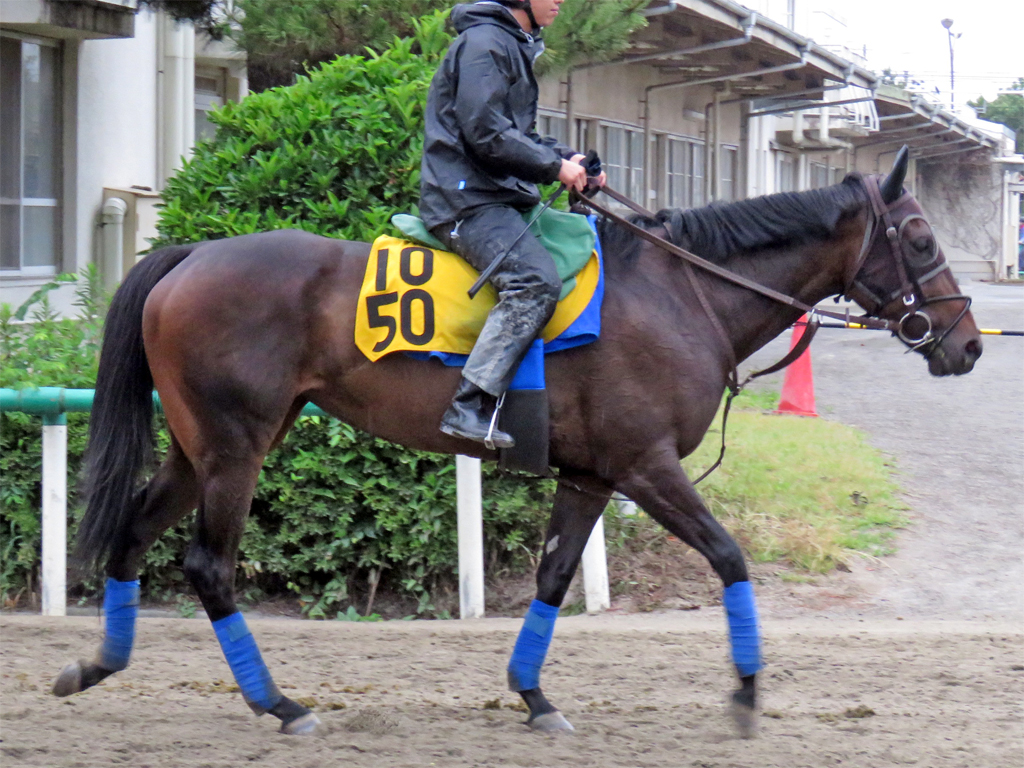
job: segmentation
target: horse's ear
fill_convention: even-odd
[[[901,196],[904,182],[908,168],[909,160],[909,149],[905,144],[897,154],[891,172],[884,180],[880,186],[880,191],[884,202],[890,204],[894,202]]]

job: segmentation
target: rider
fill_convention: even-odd
[[[427,227],[443,244],[481,271],[506,251],[525,226],[522,214],[541,202],[535,184],[559,181],[582,192],[587,182],[586,170],[579,162],[585,157],[552,138],[542,137],[535,132],[538,92],[532,64],[544,49],[539,30],[553,21],[563,0],[486,0],[455,6],[449,17],[458,34],[432,81],[427,102],[424,152],[422,161],[420,214]],[[498,291],[499,301],[491,311],[464,368],[458,389],[440,424],[441,432],[485,443],[494,409],[530,344],[552,316],[562,286],[551,256],[532,233],[524,234],[489,280]],[[496,429],[489,436],[496,448],[512,447],[512,437]]]

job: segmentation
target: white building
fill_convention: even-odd
[[[94,261],[114,283],[147,245],[143,237],[154,235],[155,204],[164,182],[189,152],[196,136],[210,129],[205,113],[213,106],[245,95],[247,87],[244,57],[159,13],[144,10],[136,15],[136,0],[0,0],[0,206],[0,300],[16,307],[57,272],[77,272]],[[62,311],[70,312],[71,288],[52,293],[51,299]],[[110,263],[117,253],[115,240],[120,240],[120,264]]]

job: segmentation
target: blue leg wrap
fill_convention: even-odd
[[[263,661],[256,643],[241,613],[237,612],[222,619],[211,623],[236,681],[243,695],[253,710],[260,714],[273,708],[283,696],[274,683],[268,669]]]
[[[551,606],[534,599],[526,615],[508,666],[508,678],[510,690],[515,691],[531,690],[539,687],[539,677],[552,637],[559,610],[558,606]]]
[[[752,586],[749,580],[735,583],[724,589],[723,603],[727,613],[733,659],[740,675],[744,677],[755,674],[763,667],[761,659],[761,645],[757,613]]]
[[[99,663],[106,669],[117,671],[124,669],[128,666],[134,640],[139,601],[140,584],[138,580],[122,582],[109,578],[106,581],[103,608],[105,616],[105,635],[100,651]]]

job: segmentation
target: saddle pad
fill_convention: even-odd
[[[479,273],[457,255],[389,236],[382,236],[373,243],[360,292],[355,327],[355,342],[360,351],[372,361],[392,352],[449,353],[465,355],[470,352],[490,310],[497,301],[497,292],[489,283],[470,301],[467,293]],[[603,289],[599,252],[594,249],[588,262],[578,275],[574,289],[558,303],[555,313],[540,335],[546,343],[554,341],[581,316],[595,298],[600,299]],[[596,333],[591,333],[590,342],[596,338]]]

